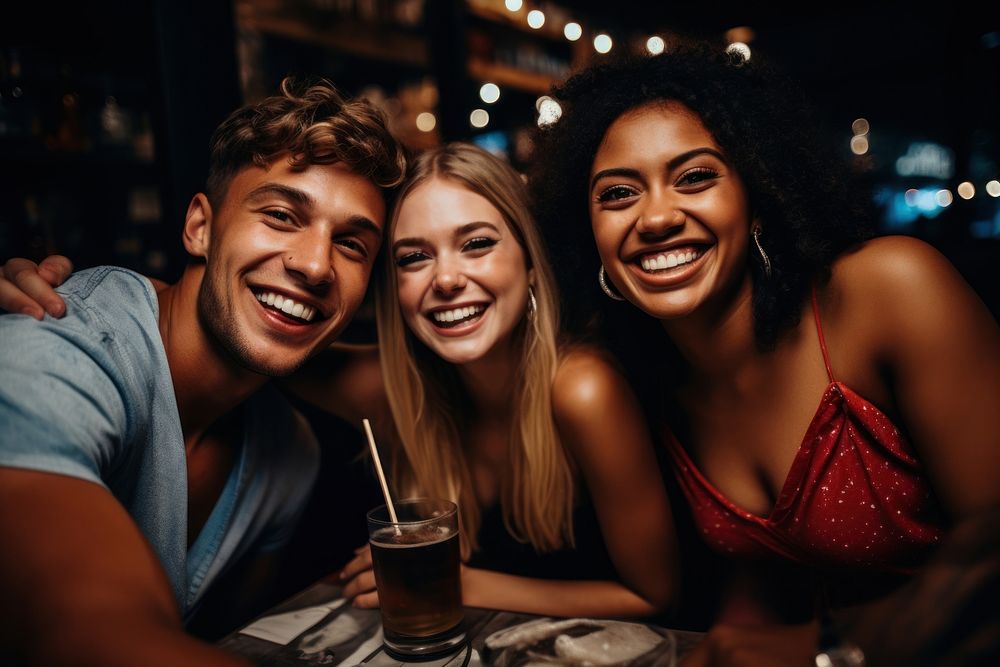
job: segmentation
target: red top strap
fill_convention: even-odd
[[[822,327],[820,314],[817,300],[815,284],[811,289],[812,306],[819,342],[823,356],[826,369],[828,374],[828,378],[831,383],[836,381],[832,369]]]

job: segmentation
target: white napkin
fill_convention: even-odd
[[[244,634],[282,645],[286,645],[305,631],[320,621],[328,614],[345,603],[347,599],[341,598],[324,605],[309,607],[275,615],[263,617],[240,630],[240,634]]]

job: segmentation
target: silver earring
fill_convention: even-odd
[[[536,298],[534,294],[532,286],[529,285],[528,290],[528,302],[527,317],[529,321],[534,321],[537,315],[538,307]]]
[[[752,230],[753,239],[759,254],[763,263],[765,275],[770,279],[772,272],[772,267],[770,259],[763,247],[760,240],[761,229],[760,225],[755,224]]]
[[[601,264],[598,274],[598,280],[601,290],[610,298],[617,301],[625,301],[624,297],[612,290],[606,278],[605,267]]]

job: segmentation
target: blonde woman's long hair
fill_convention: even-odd
[[[573,545],[572,517],[575,473],[560,441],[552,414],[551,388],[559,361],[557,341],[559,317],[555,283],[539,231],[531,216],[526,189],[521,177],[504,161],[473,145],[453,143],[424,152],[413,162],[389,222],[386,238],[391,240],[402,200],[417,186],[435,177],[451,180],[486,198],[502,215],[534,271],[535,314],[526,315],[513,334],[521,349],[520,366],[516,375],[514,421],[510,433],[507,468],[500,476],[500,502],[505,527],[511,535],[543,552]],[[387,254],[376,290],[376,310],[382,374],[402,449],[391,457],[392,482],[399,496],[418,495],[451,499],[459,505],[464,560],[476,549],[481,517],[464,444],[472,408],[455,366],[439,358],[409,331],[399,309],[395,261]]]

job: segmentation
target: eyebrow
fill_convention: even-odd
[[[460,237],[468,233],[484,227],[487,227],[500,234],[500,231],[495,224],[485,221],[474,221],[462,225],[455,230],[454,237]],[[426,243],[426,239],[422,237],[408,237],[396,241],[392,246],[394,251],[402,246],[413,245],[419,245]]]
[[[304,206],[312,206],[314,202],[313,198],[307,193],[299,189],[284,185],[275,183],[266,183],[253,190],[244,197],[244,201],[250,201],[262,199],[268,196],[279,196],[293,203]]]
[[[700,147],[686,152],[676,156],[667,162],[667,171],[672,170],[697,156],[706,154],[714,157],[726,164],[729,164],[725,157],[718,151],[712,148],[706,147]],[[638,170],[629,168],[609,168],[598,172],[594,175],[591,181],[591,190],[594,187],[599,179],[611,176],[622,176],[630,178],[639,178],[640,174]]]

